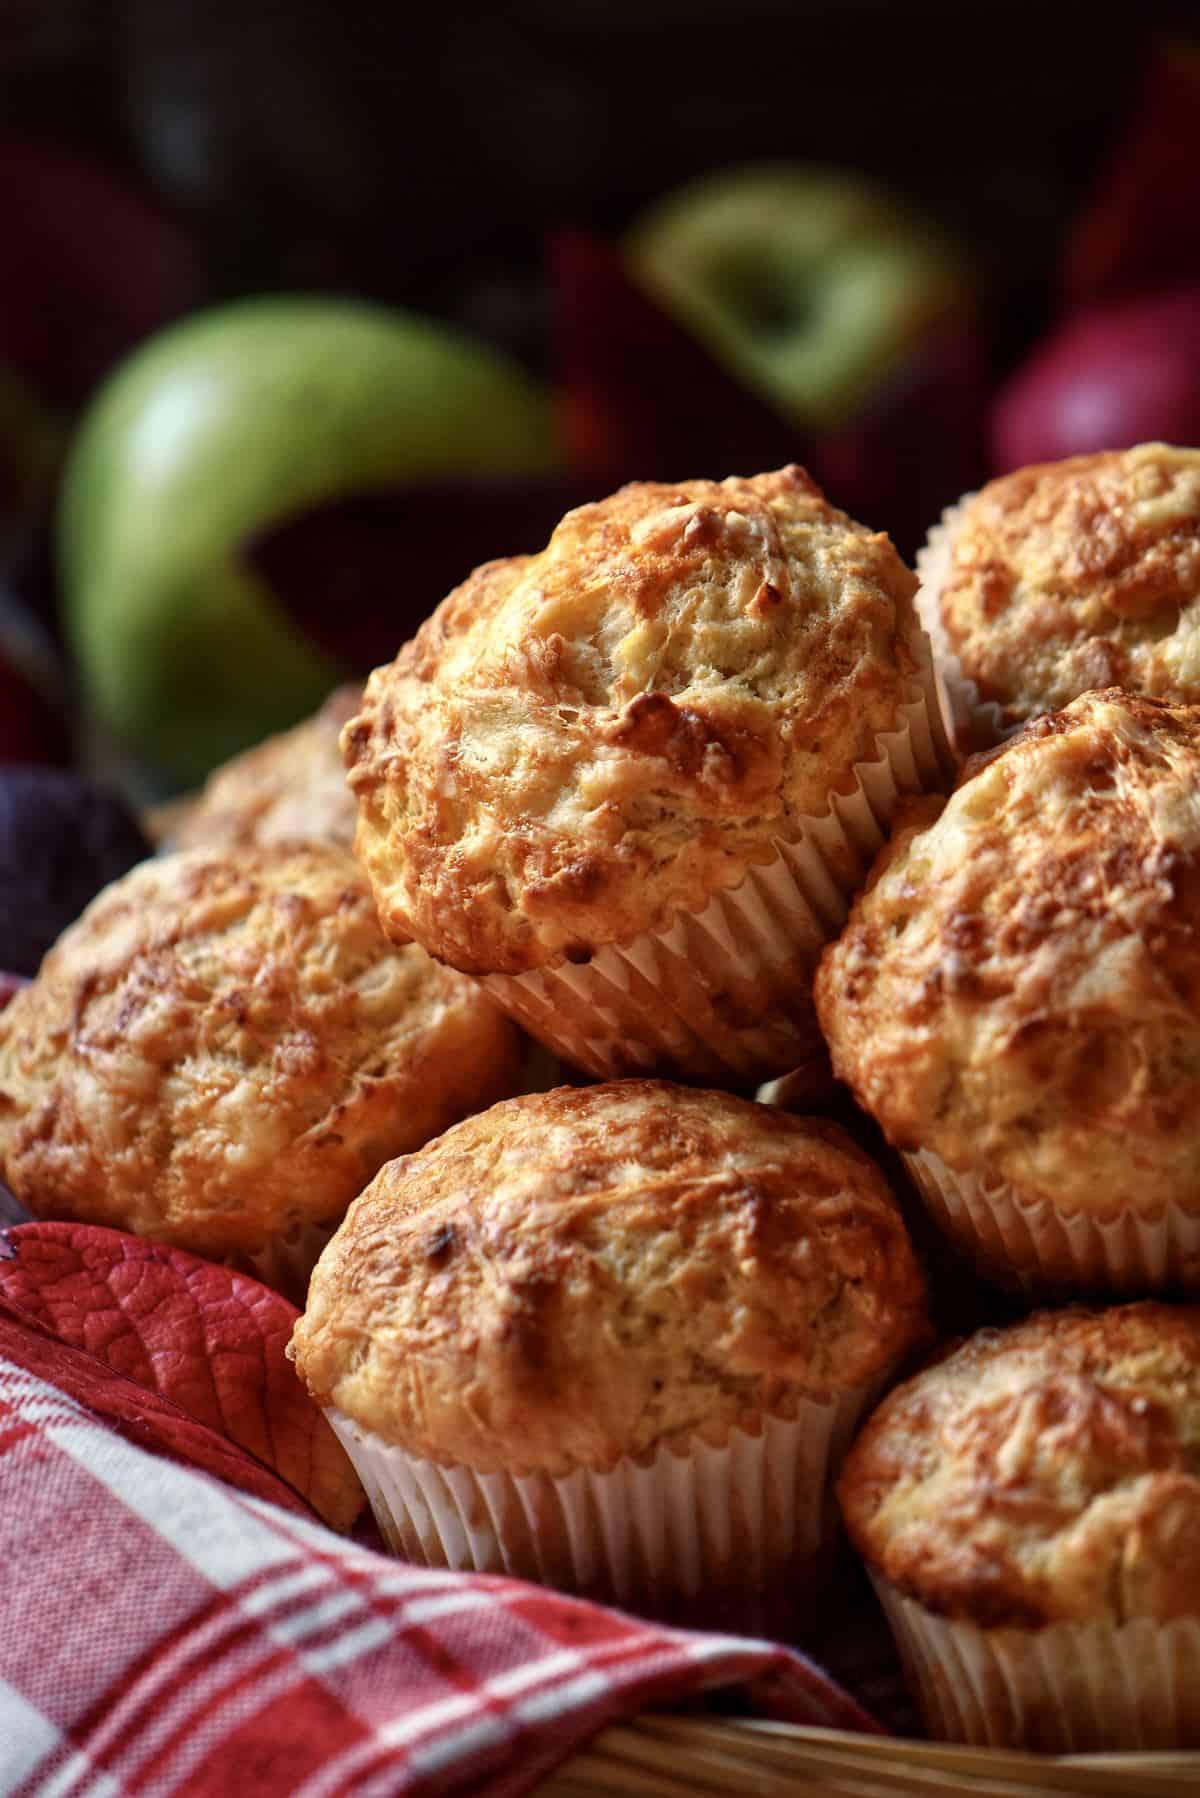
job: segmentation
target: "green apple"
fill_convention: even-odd
[[[311,710],[343,671],[293,628],[283,604],[254,573],[244,552],[254,534],[340,496],[444,476],[540,473],[557,464],[550,395],[490,348],[421,317],[338,299],[279,297],[246,301],[191,317],[151,340],[109,378],[87,413],[68,459],[59,515],[58,547],[66,630],[80,668],[86,701],[100,722],[126,746],[186,781]]]
[[[626,245],[634,271],[665,307],[759,394],[805,427],[829,428],[851,416],[884,374],[935,321],[961,307],[971,288],[962,263],[942,241],[887,194],[857,176],[818,167],[760,164],[704,178],[662,199],[636,222]]]

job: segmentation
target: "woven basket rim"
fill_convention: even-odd
[[[902,1798],[948,1798],[988,1793],[989,1798],[1037,1798],[1050,1793],[1086,1794],[1088,1798],[1193,1798],[1200,1789],[1200,1752],[1146,1752],[1045,1756],[1021,1750],[979,1748],[784,1723],[680,1715],[663,1712],[608,1726],[536,1788],[546,1798],[667,1798],[752,1791],[764,1798],[785,1798],[785,1794],[808,1794],[810,1798]]]

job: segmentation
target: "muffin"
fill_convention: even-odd
[[[1146,696],[1191,704],[1200,702],[1200,451],[1151,443],[1022,469],[994,481],[947,512],[919,557],[918,613],[931,638],[955,745],[964,752],[989,747],[1038,713],[1063,707],[1087,690],[1117,685]]]
[[[836,511],[800,468],[744,479],[637,484],[566,515],[542,553],[486,564],[454,591],[391,665],[376,671],[341,741],[358,807],[356,852],[371,877],[386,931],[473,975],[536,1036],[578,1068],[598,1077],[649,1071],[748,1087],[812,1057],[811,980],[819,947],[837,930],[893,815],[898,793],[942,786],[944,746],[925,639],[911,609],[915,581],[888,541]]]
[[[892,1194],[878,1169],[839,1129],[727,1095],[653,1081],[628,1081],[509,1099],[380,1171],[320,1258],[290,1351],[309,1392],[327,1412],[359,1471],[388,1544],[411,1561],[524,1576],[642,1612],[733,1628],[791,1628],[831,1559],[836,1521],[828,1483],[863,1406],[926,1330],[924,1285]]]
[[[937,1221],[992,1277],[1073,1291],[1200,1290],[1200,711],[1109,691],[1087,695],[1029,725],[1005,747],[968,763],[944,810],[931,803],[906,820],[884,852],[839,941],[826,952],[817,981],[817,1003],[836,1071],[900,1150]]]
[[[1146,1302],[1095,1312],[1078,1309],[1036,1315],[1007,1330],[982,1332],[893,1392],[868,1421],[846,1460],[838,1490],[846,1525],[874,1580],[927,1726],[933,1735],[972,1743],[1055,1751],[1200,1747],[1200,1308]]]
[[[295,1291],[350,1201],[389,1157],[416,1147],[470,1110],[514,1089],[518,1034],[472,982],[435,964],[416,946],[397,949],[383,937],[364,876],[347,852],[313,846],[179,855],[145,863],[104,891],[48,955],[35,982],[17,994],[0,1016],[0,1176],[36,1215],[115,1226],[255,1270],[270,1282]]]
[[[313,717],[238,756],[211,775],[200,796],[179,821],[170,838],[172,848],[220,850],[294,842],[313,842],[352,849],[357,809],[348,787],[339,748],[340,729],[359,710],[362,686],[351,684],[337,688]]]

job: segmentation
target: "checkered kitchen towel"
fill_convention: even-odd
[[[8,1289],[0,1311],[0,1792],[52,1798],[107,1798],[121,1793],[329,1797],[406,1792],[523,1793],[608,1721],[726,1688],[725,1700],[760,1715],[848,1728],[872,1728],[870,1720],[811,1664],[771,1644],[667,1630],[518,1582],[411,1568],[329,1530],[269,1466],[119,1369],[112,1331],[102,1356],[65,1341]],[[26,1225],[12,1271],[26,1298],[64,1246],[63,1226]],[[137,1245],[135,1298],[174,1272],[182,1258]],[[53,1262],[53,1297],[65,1317],[72,1283]]]

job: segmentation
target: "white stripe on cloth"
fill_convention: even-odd
[[[555,1679],[584,1665],[582,1657],[575,1650],[558,1650],[480,1682],[476,1688],[384,1726],[378,1733],[379,1742],[386,1746],[400,1746],[467,1711],[488,1708],[488,1701],[502,1701],[532,1684]]]
[[[357,1798],[368,1798],[375,1786],[370,1774],[359,1787],[359,1776],[383,1753],[400,1750],[414,1769],[421,1766],[428,1746],[432,1766],[443,1766],[500,1744],[534,1714],[534,1705],[544,1705],[544,1715],[592,1700],[610,1689],[610,1677],[587,1662],[619,1658],[630,1646],[626,1638],[591,1646],[586,1657],[578,1651],[553,1648],[544,1655],[480,1682],[472,1691],[461,1693],[377,1727],[371,1740],[356,1745],[321,1770],[296,1793],[293,1798],[325,1798],[352,1783]],[[417,1739],[489,1708],[489,1704],[504,1706],[500,1714],[485,1715],[443,1737],[434,1745],[414,1746]],[[680,1657],[673,1643],[652,1657],[638,1650],[639,1673],[655,1670],[656,1663],[677,1664]],[[510,1707],[508,1700],[525,1686],[556,1681],[548,1691]],[[563,1675],[578,1673],[575,1679],[563,1680]],[[721,1639],[726,1652],[731,1639]]]
[[[258,1520],[246,1517],[244,1507],[218,1482],[143,1451],[103,1426],[77,1401],[10,1362],[0,1360],[0,1391],[12,1406],[13,1414],[69,1458],[84,1476],[97,1482],[163,1539],[164,1552],[175,1551],[212,1586],[233,1588],[248,1576],[282,1562],[296,1563],[300,1552]],[[81,1754],[60,1769],[53,1781],[54,1798],[62,1798],[84,1781],[98,1792],[120,1789],[114,1778],[93,1772],[95,1760]],[[97,1756],[120,1729],[122,1716],[129,1717],[129,1705],[122,1703],[107,1719],[88,1748]],[[238,1613],[233,1609],[215,1618],[204,1633],[214,1639],[241,1626]],[[173,1676],[172,1656],[163,1656],[152,1669],[149,1684],[160,1685]],[[196,1653],[194,1637],[186,1649]]]
[[[586,1708],[613,1689],[613,1680],[596,1668],[583,1665],[583,1657],[571,1650],[529,1668],[523,1667],[484,1683],[480,1697],[501,1698],[527,1684],[541,1683],[571,1666],[583,1666],[577,1677],[536,1692],[509,1707],[504,1716],[485,1719],[466,1730],[415,1746],[408,1764],[414,1777],[429,1777],[457,1761],[491,1747],[516,1728],[535,1725],[568,1711]],[[700,1651],[688,1657],[698,1662],[745,1650],[745,1642],[735,1639],[721,1639],[717,1644],[696,1644]],[[651,1668],[643,1656],[638,1671],[643,1677]],[[662,1658],[674,1663],[677,1650],[666,1651]]]
[[[413,1747],[408,1764],[414,1776],[426,1777],[499,1742],[516,1728],[539,1724],[565,1712],[586,1707],[613,1689],[612,1679],[595,1667],[588,1667],[576,1651],[564,1651],[532,1665],[520,1667],[482,1683],[474,1702],[478,1704],[488,1699],[501,1700],[531,1683],[540,1685],[575,1666],[584,1668],[573,1679],[551,1685],[508,1707],[502,1715],[485,1718],[463,1730]],[[742,1639],[722,1638],[713,1643],[686,1644],[690,1659],[698,1663],[744,1651],[746,1644]],[[398,1740],[401,1732],[392,1729],[383,1733],[390,1744]],[[649,1671],[649,1663],[642,1656],[639,1667],[640,1676]],[[677,1649],[664,1653],[664,1660],[675,1662]]]
[[[87,1474],[99,1482],[219,1589],[231,1589],[252,1575],[286,1560],[298,1560],[296,1548],[265,1522],[247,1521],[249,1506],[219,1481],[143,1451],[100,1423],[75,1400],[8,1361],[0,1360],[0,1388],[22,1420],[40,1426],[44,1434]],[[262,1506],[274,1519],[281,1515],[277,1508]],[[320,1531],[327,1547],[331,1533]]]
[[[155,1781],[169,1787],[182,1782],[233,1728],[245,1723],[310,1675],[317,1678],[363,1656],[404,1630],[409,1606],[395,1617],[370,1616],[356,1628],[346,1629],[385,1589],[402,1598],[413,1583],[408,1570],[373,1581],[367,1589],[324,1590],[338,1578],[338,1568],[310,1563],[290,1568],[236,1599],[235,1604],[158,1656],[144,1679],[113,1709],[91,1745],[98,1755],[140,1711],[149,1717],[114,1761],[114,1769],[127,1784],[166,1749],[166,1759],[155,1770]],[[325,1553],[355,1553],[324,1528],[254,1500],[261,1526],[287,1537],[302,1537]],[[416,1609],[436,1616],[499,1602],[492,1593],[460,1590],[416,1600]],[[219,1647],[221,1635],[234,1635],[249,1612],[262,1632],[225,1650],[211,1666],[196,1671],[190,1663]],[[309,1592],[321,1594],[314,1603],[283,1618],[270,1615],[283,1604]],[[254,1673],[280,1646],[289,1650],[288,1661],[264,1673]],[[304,1646],[308,1638],[336,1627],[338,1632],[325,1644]],[[445,1587],[449,1576],[441,1572],[420,1583]],[[229,1501],[238,1514],[250,1508],[234,1495]],[[237,1687],[223,1703],[222,1693]]]
[[[37,1798],[65,1798],[65,1794],[78,1787],[81,1781],[86,1781],[84,1788],[85,1798],[121,1798],[121,1789],[118,1783],[107,1775],[96,1773],[85,1754],[77,1752],[59,1771],[37,1787]]]
[[[518,1722],[525,1724],[549,1718],[567,1709],[588,1704],[611,1689],[612,1683],[606,1676],[594,1669],[587,1669],[576,1678],[550,1690],[537,1692],[515,1705],[509,1714]]]
[[[422,1626],[432,1621],[471,1610],[491,1607],[500,1602],[496,1594],[486,1589],[466,1588],[436,1597],[416,1600],[405,1604],[403,1615],[405,1626]]]
[[[455,1763],[468,1763],[471,1759],[511,1738],[517,1726],[517,1719],[508,1715],[485,1715],[454,1733],[414,1748],[409,1756],[406,1771],[412,1779],[425,1778]],[[603,1688],[605,1683],[600,1676],[596,1676]]]
[[[289,1618],[272,1620],[267,1616],[268,1600],[284,1603],[295,1578],[288,1576],[250,1594],[258,1601],[255,1633],[242,1640],[221,1641],[223,1637],[236,1638],[245,1620],[240,1598],[207,1624],[158,1654],[145,1679],[115,1706],[94,1741],[97,1754],[140,1714],[145,1717],[114,1764],[128,1784],[177,1737],[157,1778],[174,1785],[228,1732],[235,1720],[245,1720],[307,1677],[304,1658],[295,1656],[293,1642],[326,1626],[322,1615],[331,1601],[327,1598]],[[281,1666],[263,1671],[282,1647],[290,1652]],[[214,1651],[218,1657],[202,1668],[194,1664]],[[347,1606],[338,1604],[338,1614],[344,1616]]]
[[[60,1732],[50,1720],[4,1680],[0,1680],[0,1793],[12,1793],[63,1741]]]
[[[336,1576],[336,1571],[324,1563],[307,1561],[292,1572],[278,1576],[241,1594],[238,1601],[241,1609],[246,1615],[255,1616],[271,1610],[293,1598],[312,1592],[316,1588],[328,1585]]]
[[[360,1798],[372,1790],[370,1781],[360,1784],[364,1771],[382,1755],[406,1751],[405,1736],[423,1732],[426,1727],[436,1728],[462,1718],[479,1709],[482,1695],[476,1690],[424,1707],[419,1711],[397,1719],[394,1724],[377,1727],[370,1739],[355,1745],[321,1769],[293,1794],[293,1798],[329,1798],[329,1794],[350,1789]],[[502,1719],[490,1719],[489,1724],[498,1740],[506,1734],[508,1726]],[[391,1783],[387,1789],[394,1790],[394,1768],[389,1776]],[[463,1738],[461,1730],[454,1737],[456,1744]]]
[[[592,1702],[611,1690],[611,1682],[603,1673],[589,1668],[575,1678],[546,1691],[537,1693],[513,1706],[501,1717],[491,1716],[455,1735],[426,1742],[415,1747],[410,1758],[410,1766],[414,1775],[426,1777],[454,1762],[493,1745],[517,1728]],[[487,1682],[484,1693],[495,1694],[502,1681]]]
[[[376,1618],[350,1634],[340,1637],[323,1648],[302,1651],[301,1657],[307,1670],[316,1677],[320,1677],[338,1667],[360,1658],[391,1639],[396,1633],[397,1621],[387,1618]]]
[[[155,1687],[168,1687],[148,1729],[136,1738],[137,1753],[125,1775],[147,1762],[176,1731],[182,1736],[156,1778],[180,1783],[233,1728],[242,1725],[308,1674],[320,1678],[333,1669],[361,1657],[403,1632],[410,1623],[503,1603],[497,1593],[464,1588],[450,1571],[405,1568],[379,1575],[379,1558],[356,1550],[317,1524],[250,1499],[244,1508],[253,1508],[270,1527],[328,1554],[332,1548],[342,1563],[358,1563],[373,1576],[368,1589],[334,1594],[289,1618],[271,1620],[266,1615],[277,1603],[310,1586],[304,1569],[289,1572],[237,1600],[243,1610],[250,1607],[265,1623],[268,1636],[292,1651],[294,1659],[247,1685],[244,1666],[225,1659],[198,1677],[187,1670],[193,1643],[182,1644],[180,1655],[159,1657],[153,1670]],[[407,1598],[414,1585],[435,1589],[431,1595],[406,1604],[394,1617],[371,1617],[360,1626],[318,1647],[304,1647],[304,1639],[337,1620],[350,1617],[382,1597]],[[213,1705],[223,1683],[241,1686],[228,1704]],[[270,1641],[247,1645],[253,1653],[268,1654]],[[233,1628],[239,1622],[236,1613],[226,1613]],[[337,1578],[337,1568],[326,1569],[326,1579]],[[208,1705],[208,1717],[198,1715]],[[119,1727],[120,1717],[109,1720]]]
[[[143,1780],[156,1792],[177,1789],[229,1735],[308,1678],[322,1676],[421,1626],[477,1611],[508,1612],[505,1590],[471,1584],[445,1569],[385,1568],[376,1554],[345,1542],[316,1522],[239,1493],[207,1475],[147,1453],[101,1425],[83,1405],[0,1361],[0,1392],[12,1393],[16,1411],[148,1529],[143,1577],[196,1585],[197,1626],[183,1626],[114,1705],[81,1754],[54,1779],[55,1798],[85,1786],[88,1798],[109,1798]],[[522,1616],[523,1633],[534,1656],[458,1691],[441,1675],[444,1698],[376,1721],[375,1702],[356,1704],[352,1691],[328,1688],[370,1734],[317,1772],[302,1788],[305,1798],[323,1798],[350,1785],[365,1794],[385,1779],[384,1761],[394,1756],[388,1791],[395,1791],[395,1758],[429,1773],[457,1763],[463,1775],[521,1727],[585,1709],[625,1682],[712,1662],[728,1680],[773,1651],[771,1645],[741,1638],[662,1636],[653,1644],[625,1635],[570,1650]],[[478,1642],[489,1637],[490,1625],[466,1619],[463,1640]],[[110,1771],[92,1771],[108,1749]]]
[[[246,1719],[306,1678],[353,1659],[387,1640],[394,1625],[378,1616],[346,1635],[344,1622],[368,1609],[371,1596],[349,1587],[327,1592],[338,1579],[338,1567],[299,1560],[306,1548],[279,1525],[295,1522],[310,1546],[338,1554],[344,1545],[329,1531],[259,1501],[252,1507],[217,1481],[143,1451],[102,1426],[77,1402],[9,1363],[0,1363],[0,1383],[21,1420],[31,1423],[81,1470],[144,1522],[212,1588],[235,1594],[233,1601],[154,1659],[145,1676],[113,1707],[87,1745],[93,1758],[63,1769],[55,1787],[64,1798],[141,1714],[148,1724],[131,1729],[129,1744],[116,1753],[110,1775],[96,1775],[105,1790],[127,1784],[179,1732],[180,1742],[170,1759],[196,1763],[229,1732],[231,1708],[215,1704],[210,1725],[198,1714],[232,1684],[241,1686],[232,1709]],[[282,1618],[269,1614],[309,1591],[321,1593],[316,1602]],[[253,1679],[255,1666],[272,1658],[283,1647],[290,1658],[266,1678]],[[282,1571],[240,1598],[236,1587],[275,1568]],[[305,1650],[302,1642],[337,1626],[334,1641]],[[243,1628],[248,1613],[258,1626],[253,1636],[223,1644]],[[215,1653],[213,1665],[197,1672],[189,1664]],[[171,1784],[185,1775],[183,1769],[172,1766]]]
[[[503,1602],[502,1596],[479,1585],[464,1589],[462,1572],[445,1567],[436,1568],[411,1565],[332,1534],[326,1526],[295,1513],[285,1512],[261,1499],[245,1496],[239,1501],[245,1509],[265,1519],[272,1528],[304,1548],[326,1555],[335,1552],[339,1567],[348,1574],[357,1573],[368,1577],[373,1595],[380,1597],[394,1596],[404,1598],[406,1619],[414,1603],[424,1603],[444,1594],[455,1606]],[[416,1600],[417,1591],[425,1595]]]
[[[153,1724],[137,1740],[136,1766],[143,1766],[176,1732],[177,1738],[162,1766],[155,1770],[155,1784],[170,1790],[182,1784],[224,1739],[310,1676],[320,1678],[333,1667],[355,1660],[391,1639],[396,1627],[392,1619],[375,1617],[347,1635],[341,1634],[320,1648],[295,1647],[296,1642],[327,1627],[333,1620],[329,1604],[273,1625],[253,1644],[254,1654],[265,1659],[272,1651],[272,1641],[288,1634],[289,1659],[247,1681],[244,1669],[226,1657],[198,1680],[188,1680],[166,1700],[168,1709],[156,1713]],[[223,1687],[239,1687],[223,1698]],[[360,1599],[357,1610],[368,1600]]]
[[[68,1421],[88,1418],[90,1414],[72,1398],[13,1363],[0,1358],[0,1393],[12,1406],[15,1413],[26,1423],[40,1425],[48,1421]]]
[[[165,1540],[177,1553],[217,1589],[230,1590],[271,1567],[299,1560],[296,1547],[264,1522],[249,1515],[234,1493],[215,1479],[146,1453],[90,1420],[53,1425],[48,1433],[58,1447]]]
[[[263,1665],[274,1650],[268,1636],[256,1637],[247,1654],[226,1655],[201,1678],[168,1695],[166,1707],[136,1738],[133,1753],[120,1763],[127,1790],[149,1768],[156,1755],[163,1757],[153,1771],[151,1790],[169,1792],[178,1788],[226,1738],[304,1681],[306,1674],[301,1660],[291,1656],[273,1669]]]
[[[161,1649],[139,1680],[115,1703],[90,1739],[89,1746],[98,1759],[142,1711],[154,1720],[142,1731],[136,1731],[127,1763],[121,1763],[125,1771],[164,1740],[175,1717],[171,1702],[181,1696],[188,1702],[196,1703],[215,1680],[227,1680],[235,1663],[221,1643],[244,1628],[246,1612],[256,1619],[317,1585],[328,1586],[336,1576],[331,1568],[308,1564],[298,1570],[275,1575],[214,1613],[169,1646]],[[271,1643],[257,1634],[241,1647],[236,1665],[242,1670],[271,1651]],[[200,1673],[192,1663],[216,1653],[223,1655],[207,1673]]]
[[[229,1607],[158,1655],[145,1678],[116,1705],[89,1746],[98,1754],[140,1715],[146,1718],[113,1762],[123,1781],[131,1784],[157,1756],[165,1756],[154,1780],[169,1787],[183,1781],[228,1734],[308,1678],[355,1659],[388,1640],[394,1631],[390,1619],[374,1617],[346,1633],[346,1625],[369,1608],[371,1594],[336,1586],[337,1568],[317,1565],[289,1571],[235,1598]],[[281,1617],[270,1613],[313,1592],[313,1603]],[[222,1637],[235,1638],[249,1613],[257,1626],[252,1636],[222,1644]],[[332,1641],[307,1648],[307,1639],[335,1630]],[[280,1665],[268,1666],[282,1647],[288,1655]],[[194,1663],[215,1652],[218,1658],[203,1668]]]

